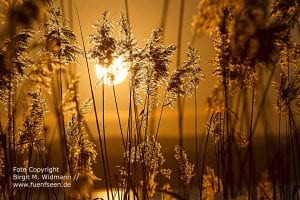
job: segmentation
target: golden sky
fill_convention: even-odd
[[[160,26],[164,0],[128,0],[129,13],[129,17],[133,32],[139,44],[143,45],[144,41],[149,37],[153,29]],[[83,29],[83,35],[88,49],[92,48],[88,42],[88,36],[95,32],[92,26],[104,11],[109,11],[110,15],[110,19],[114,21],[116,36],[118,33],[117,25],[116,23],[121,13],[125,13],[125,0],[75,0],[78,9],[80,18]],[[200,85],[198,92],[198,113],[200,118],[199,129],[204,130],[205,108],[205,101],[213,86],[212,77],[212,69],[208,63],[211,58],[212,60],[213,50],[211,39],[206,36],[197,39],[194,46],[199,50],[199,54],[201,58],[201,65],[206,79]],[[181,0],[170,0],[168,10],[165,30],[165,45],[177,44],[180,4]],[[196,12],[198,0],[185,0],[183,27],[181,60],[185,59],[185,53],[187,45],[192,39],[192,31],[191,24],[193,16]],[[112,87],[106,87],[105,102],[105,122],[108,128],[108,135],[113,136],[119,136],[119,130],[116,112],[113,98]],[[160,136],[177,136],[178,132],[177,113],[176,109],[167,108],[164,112],[160,132]],[[128,81],[126,80],[121,84],[117,85],[116,89],[121,117],[122,123],[126,128],[126,122],[128,114],[128,100],[129,96]],[[188,135],[193,134],[194,126],[194,112],[193,99],[187,100],[184,112],[184,133]],[[84,60],[80,58],[78,68],[80,75],[81,82],[80,87],[80,92],[82,101],[90,96],[88,85],[87,72]],[[69,1],[64,1],[64,9],[66,18],[72,19],[74,29],[79,39],[80,32],[77,18],[74,6],[70,7]],[[100,114],[101,88],[95,89],[99,115]],[[88,118],[92,130],[94,130],[95,126],[92,112]],[[96,82],[94,63],[90,62],[90,67],[94,77],[94,82]],[[173,58],[172,68],[175,68],[176,58],[176,53]],[[81,46],[81,41],[78,42]],[[72,17],[69,16],[73,13]]]
[[[149,38],[152,30],[160,26],[161,23],[164,0],[128,0],[129,16],[134,35],[140,45],[144,44],[145,40]],[[79,15],[83,30],[83,35],[87,49],[92,49],[88,41],[88,36],[96,32],[92,26],[104,11],[109,11],[110,15],[110,20],[114,21],[115,31],[115,35],[118,36],[118,32],[117,21],[121,13],[125,13],[125,0],[75,0],[79,13]],[[207,118],[206,101],[214,86],[215,79],[212,74],[214,69],[208,62],[214,58],[213,42],[213,38],[206,35],[197,37],[193,46],[197,49],[200,56],[200,62],[205,78],[201,83],[197,91],[198,105],[198,130],[203,133],[204,132]],[[180,5],[181,0],[169,0],[169,4],[166,22],[164,43],[167,45],[173,44],[177,45],[179,21]],[[184,61],[187,44],[191,41],[193,35],[191,25],[193,16],[197,11],[198,0],[185,0],[184,9],[184,15],[182,37],[181,60]],[[105,87],[105,123],[107,127],[108,136],[119,137],[119,129],[113,94],[112,87]],[[166,108],[164,112],[159,134],[162,136],[178,136],[178,116],[176,108],[174,109]],[[125,129],[128,116],[128,102],[129,98],[128,79],[122,83],[115,86],[123,128]],[[57,0],[57,4],[63,8],[66,18],[70,19],[81,46],[79,26],[74,5],[72,0]],[[185,104],[184,115],[184,135],[189,136],[194,135],[194,100],[192,96],[192,99],[187,99]],[[85,61],[81,58],[77,67],[80,74],[81,83],[80,84],[80,90],[81,100],[83,101],[87,98],[91,97],[88,81]],[[101,116],[101,88],[95,88],[96,98],[99,116]],[[95,132],[95,118],[93,112],[87,117],[91,130]],[[94,63],[90,62],[90,67],[92,74],[93,82],[96,82]],[[177,54],[175,53],[172,60],[171,69],[176,68],[176,60]],[[271,101],[266,105],[273,110],[274,102]],[[159,106],[158,112],[161,110]]]

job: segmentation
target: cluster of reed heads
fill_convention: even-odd
[[[84,41],[82,30],[79,35],[80,43],[64,18],[64,13],[57,9],[51,0],[1,0],[0,65],[1,118],[0,125],[0,161],[1,199],[90,199],[95,182],[104,182],[106,192],[106,196],[97,198],[118,199],[208,199],[227,199],[240,197],[246,199],[299,199],[300,163],[300,133],[297,120],[300,109],[300,89],[299,2],[295,0],[201,0],[191,25],[195,37],[188,46],[185,61],[179,59],[175,67],[171,71],[171,59],[177,49],[175,45],[165,45],[163,41],[163,28],[158,28],[153,30],[149,38],[142,47],[135,38],[128,19],[129,13],[120,16],[116,29],[110,20],[108,12],[104,12],[94,26],[96,32],[88,38],[93,48],[87,50]],[[180,127],[185,99],[194,97],[195,126],[194,137],[194,155],[188,155],[183,146],[184,135],[183,128],[179,129],[179,145],[175,146],[174,157],[178,162],[177,167],[170,169],[164,167],[168,161],[164,158],[159,140],[160,124],[165,109],[172,106],[178,113]],[[61,157],[60,163],[63,173],[72,176],[79,173],[79,178],[72,181],[72,188],[14,188],[13,167],[51,166],[52,138],[53,133],[61,139]],[[192,46],[198,35],[208,34],[213,41],[215,57],[209,64],[213,67],[216,83],[211,95],[207,99],[207,115],[206,130],[201,138],[198,129],[198,111],[197,98],[198,86],[204,79],[197,49]],[[91,61],[108,68],[113,61],[120,57],[128,67],[129,102],[126,129],[122,123],[114,84],[115,74],[111,74],[108,78],[111,82],[109,87],[99,80],[96,87],[91,78]],[[120,173],[112,173],[107,147],[109,142],[106,135],[105,112],[105,89],[112,89],[118,120],[124,153],[120,157]],[[255,168],[254,137],[258,132],[265,138],[267,151],[271,149],[267,160],[262,160],[267,167],[263,173],[257,173]],[[79,87],[80,76],[76,71],[76,66],[85,67],[89,78],[88,86],[91,97],[81,103]],[[58,130],[50,134],[44,117],[50,114],[54,115],[58,123]],[[95,118],[96,134],[90,132],[86,122],[87,113]],[[270,123],[267,118],[277,118],[275,138],[271,137]],[[95,92],[98,88],[101,92],[101,106],[95,102]],[[217,164],[213,167],[206,164],[206,157],[211,155]],[[214,154],[206,155],[209,144],[214,150]],[[80,14],[75,5],[78,23],[81,30]],[[94,172],[95,168],[100,168],[103,172],[97,176]],[[81,63],[76,59],[81,55],[86,63]],[[188,156],[195,156],[195,162],[189,161]],[[159,118],[153,117],[155,111],[159,111]],[[97,135],[97,141],[92,140],[91,134]],[[233,159],[238,167],[233,166]],[[156,121],[153,127],[152,119]]]

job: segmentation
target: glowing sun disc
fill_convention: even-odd
[[[121,56],[117,58],[116,58],[109,67],[104,67],[98,64],[96,64],[96,74],[98,79],[102,81],[106,85],[116,85],[121,83],[125,80],[127,76],[128,70],[127,64],[126,64]]]

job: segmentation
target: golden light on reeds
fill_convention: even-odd
[[[111,65],[107,67],[101,66],[103,65],[96,64],[95,68],[97,77],[101,82],[102,80],[105,85],[117,85],[121,83],[126,79],[128,71],[128,66],[126,62],[124,62],[124,60],[122,56],[120,56],[113,60],[113,61]]]
[[[298,0],[251,1],[247,0],[229,1],[196,0],[178,3],[165,0],[144,1],[144,3],[101,1],[79,2],[46,0],[0,0],[0,194],[0,199],[92,199],[96,200],[141,199],[145,200],[158,199],[170,200],[177,199],[300,199],[300,158],[300,141],[299,137],[300,117],[300,34]],[[114,18],[117,12],[125,12],[115,22],[110,19],[110,10]],[[93,33],[89,32],[90,20],[95,20]],[[49,173],[49,168],[57,168],[56,173]],[[174,17],[179,16],[179,20],[168,20]],[[189,31],[191,18],[193,31]],[[107,8],[100,16],[98,12]],[[121,84],[117,89],[113,86]]]

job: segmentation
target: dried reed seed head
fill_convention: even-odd
[[[212,134],[215,143],[218,143],[222,134],[224,122],[224,108],[223,110],[217,111],[213,113],[210,119],[210,120],[207,125],[208,132]]]
[[[170,169],[161,169],[160,172],[161,175],[168,179],[171,179],[172,170]]]
[[[146,169],[145,170],[151,174],[158,175],[156,174],[160,173],[168,178],[169,178],[171,172],[172,171],[167,169],[161,170],[161,166],[165,163],[165,159],[162,154],[161,150],[161,146],[154,136],[147,135],[144,141],[142,142],[138,145],[134,147],[129,151],[126,152],[124,156],[127,161],[132,163],[136,163],[136,162],[144,165]]]
[[[130,183],[130,178],[132,175],[132,174],[131,170],[128,170],[127,166],[126,168],[124,167],[116,166],[118,169],[119,174],[120,178],[119,185],[121,187],[128,188]],[[125,162],[129,162],[127,161],[125,160]],[[126,157],[125,155],[122,156]]]
[[[192,179],[195,175],[194,169],[194,165],[189,162],[187,156],[187,155],[183,149],[180,146],[176,145],[175,148],[175,154],[174,156],[176,160],[177,160],[179,164],[180,174],[180,179],[185,183],[183,184],[188,185],[191,181]]]
[[[300,99],[300,70],[298,64],[300,57],[299,44],[295,43],[290,36],[282,38],[277,44],[278,48],[280,51],[279,53],[278,66],[281,67],[281,71],[279,81],[273,83],[275,89],[278,96],[275,106],[276,110],[281,114],[287,115],[289,111],[295,113],[299,113],[300,109],[299,105]]]
[[[119,22],[120,34],[121,38],[117,41],[117,50],[118,54],[122,55],[124,59],[128,64],[130,75],[130,80],[131,84],[135,89],[136,94],[135,97],[137,101],[135,102],[139,102],[138,99],[140,97],[138,92],[141,85],[143,81],[143,77],[145,77],[145,65],[144,61],[145,57],[144,53],[145,49],[140,48],[138,45],[136,40],[133,35],[132,30],[132,29],[125,16],[126,15],[121,15]]]
[[[300,15],[299,6],[299,2],[297,1],[290,0],[288,1],[280,0],[277,0],[273,1],[273,2],[271,14],[271,17],[276,19],[277,23],[288,25],[291,28],[295,27],[297,23],[298,20],[299,22]]]
[[[68,64],[77,62],[77,56],[81,53],[81,49],[75,45],[77,42],[75,33],[67,26],[65,25],[67,22],[63,17],[61,12],[59,9],[51,8],[50,7],[48,15],[48,20],[44,24],[45,31],[44,36],[45,47],[44,51],[50,53],[51,57],[51,60],[59,61],[63,64]]]
[[[24,74],[24,70],[30,66],[31,66],[32,62],[29,58],[28,54],[30,39],[34,37],[33,36],[34,32],[29,29],[25,29],[19,31],[9,39],[5,40],[3,44],[1,45],[0,56],[0,60],[1,64],[0,69],[1,77],[4,76],[8,75],[11,73],[15,75],[13,76],[23,76]]]
[[[272,62],[272,63],[276,62],[278,51],[276,47],[276,42],[284,35],[289,32],[289,26],[291,26],[292,22],[287,24],[282,23],[283,18],[289,18],[289,15],[279,17],[275,16],[278,9],[275,4],[271,7],[269,7],[269,1],[263,1],[251,2],[245,1],[245,7],[239,11],[238,15],[234,18],[233,22],[232,31],[231,29],[232,35],[233,53],[238,57],[244,59],[248,57],[255,60],[257,62],[268,63]],[[283,6],[280,10],[285,10],[288,8]],[[246,29],[243,27],[249,27]]]
[[[279,51],[278,61],[277,63],[282,69],[283,70],[287,71],[289,67],[290,68],[299,68],[299,65],[297,65],[300,59],[300,44],[294,41],[293,40],[291,36],[286,36],[282,38],[276,43],[276,45]]]
[[[9,91],[11,87],[10,81],[10,77],[8,71],[2,71],[0,76],[0,96],[1,94],[0,102],[4,104],[4,105],[8,103],[9,101]]]
[[[137,42],[133,35],[131,26],[124,15],[125,14],[122,14],[118,22],[120,34],[121,37],[120,38],[117,42],[118,42],[117,49],[119,53],[119,54],[123,55],[126,60],[131,61],[139,54],[136,54],[142,50],[138,47]]]
[[[150,39],[146,41],[146,56],[149,60],[151,64],[150,69],[147,69],[149,73],[150,73],[153,78],[153,81],[158,82],[158,84],[165,81],[167,76],[169,75],[169,66],[171,61],[169,59],[173,54],[176,48],[173,44],[167,47],[163,44],[162,34],[162,30],[161,28],[153,29]]]
[[[72,114],[75,113],[80,114],[79,111],[79,93],[78,89],[79,83],[79,75],[75,75],[73,79],[71,81],[69,85],[67,90],[63,96],[62,103],[62,107],[64,115]]]
[[[199,62],[200,58],[196,49],[194,49],[189,43],[188,47],[187,56],[187,60],[183,62],[181,66],[173,72],[173,73],[170,78],[167,88],[166,95],[166,99],[164,103],[164,105],[169,105],[174,106],[174,104],[178,96],[183,96],[190,97],[194,91],[195,88],[197,88],[200,82],[204,78],[201,67],[199,66]]]
[[[44,122],[45,113],[47,112],[47,106],[46,101],[43,97],[40,91],[32,91],[27,93],[27,98],[24,103],[25,108],[26,112],[25,117],[22,124],[22,128],[20,130],[19,135],[17,139],[18,149],[17,149],[19,153],[22,153],[29,149],[29,145],[35,152],[41,153],[45,151],[44,140],[45,125]]]
[[[202,198],[208,200],[219,199],[222,197],[223,187],[222,180],[219,179],[218,176],[215,175],[214,171],[215,170],[206,165],[206,173],[203,177],[203,185],[202,194]]]
[[[147,40],[144,49],[138,51],[137,58],[137,65],[133,65],[131,69],[132,81],[135,92],[135,98],[136,102],[142,102],[140,94],[144,94],[149,97],[147,100],[147,109],[148,113],[152,111],[152,109],[158,105],[159,93],[159,89],[167,85],[167,81],[170,73],[169,67],[171,62],[170,58],[173,54],[175,50],[175,46],[173,45],[165,46],[162,39],[162,30],[159,28],[153,30],[150,39]],[[142,119],[145,120],[145,116],[142,116]],[[146,112],[143,114],[147,114]]]
[[[159,184],[155,180],[156,175],[159,173],[169,179],[171,175],[171,169],[161,169],[161,167],[165,161],[164,157],[162,155],[161,150],[161,146],[156,140],[155,136],[147,135],[144,141],[139,144],[138,146],[134,147],[129,151],[124,154],[126,162],[136,163],[140,163],[146,171],[147,177],[146,176],[147,184],[146,182],[147,193],[148,197],[152,198],[156,191],[156,186]],[[128,183],[127,177],[131,175],[131,172],[129,172],[122,167],[121,170],[119,170],[123,178],[121,180],[121,185],[126,186]],[[144,185],[142,180],[140,185]]]
[[[297,68],[293,76],[289,78],[287,73],[284,71],[280,74],[280,78],[279,83],[274,83],[278,98],[276,102],[275,106],[279,113],[282,114],[286,115],[290,111],[296,113],[300,113],[300,103],[299,105],[300,99],[300,70],[298,69]]]
[[[141,98],[140,94],[146,94],[150,96],[149,101],[151,101],[149,109],[151,112],[151,108],[156,106],[158,92],[157,91],[159,87],[165,84],[169,75],[169,66],[170,62],[169,57],[172,56],[176,46],[171,45],[165,48],[162,39],[162,29],[155,29],[152,33],[150,39],[147,40],[144,49],[138,47],[136,40],[133,36],[131,28],[124,15],[121,15],[119,22],[120,34],[121,35],[120,39],[116,39],[113,35],[113,25],[108,21],[107,12],[102,14],[102,20],[97,22],[95,26],[98,32],[92,36],[90,41],[94,43],[94,47],[90,52],[90,57],[102,65],[108,67],[109,65],[116,56],[122,56],[129,66],[130,78],[130,82],[135,91],[134,97],[136,103],[141,102]]]
[[[32,65],[31,70],[28,76],[32,88],[36,88],[37,90],[41,89],[45,89],[48,93],[51,93],[50,87],[52,82],[53,76],[54,73],[57,68],[60,68],[53,62],[49,63],[48,61],[39,61]]]
[[[213,35],[211,34],[218,31],[218,26],[221,22],[222,18],[224,14],[224,8],[230,8],[234,14],[234,12],[236,12],[241,9],[243,4],[241,3],[244,1],[238,0],[231,1],[227,0],[216,1],[212,0],[206,0],[202,1],[199,1],[199,3],[197,9],[197,14],[193,16],[193,21],[191,25],[197,35],[206,34],[208,34]]]
[[[230,88],[237,89],[249,86],[253,88],[259,79],[256,67],[261,63],[267,64],[276,60],[278,53],[278,49],[276,44],[282,35],[286,35],[287,26],[280,22],[279,18],[273,21],[269,16],[268,3],[263,1],[251,2],[244,1],[242,2],[212,1],[201,1],[199,8],[198,15],[193,24],[197,31],[201,33],[201,28],[206,27],[205,30],[209,30],[209,32],[217,32],[215,39],[215,47],[217,54],[214,64],[217,69],[215,74],[226,79],[226,83]],[[286,12],[286,10],[291,9],[289,12],[297,15],[292,8],[296,5],[293,3],[277,3],[274,4],[281,4],[286,6],[279,9],[278,6],[270,9],[277,10],[283,10],[279,12]],[[209,28],[209,24],[212,28],[217,27],[219,28],[214,30]],[[208,20],[210,17],[216,21]]]
[[[116,48],[117,43],[116,39],[113,36],[113,27],[112,23],[108,20],[108,11],[105,11],[101,16],[101,20],[97,20],[94,26],[96,30],[95,34],[90,36],[90,42],[94,45],[92,49],[89,52],[90,58],[94,60],[100,65],[104,67],[107,67],[111,65],[113,61],[114,56],[117,46]]]
[[[85,100],[81,105],[79,109],[79,112],[83,115],[84,115],[88,113],[92,110],[93,101],[92,98],[89,98]]]
[[[94,176],[92,166],[96,161],[96,157],[97,153],[95,149],[95,144],[89,140],[88,135],[85,129],[84,124],[84,114],[87,110],[91,103],[91,100],[86,101],[80,107],[79,102],[79,94],[78,92],[79,76],[75,75],[69,84],[67,92],[64,94],[62,102],[63,110],[63,114],[69,117],[69,121],[66,130],[66,139],[69,152],[70,167],[73,173],[80,173],[84,172],[89,176]]]
[[[175,46],[173,45],[166,47],[165,46],[162,39],[162,30],[159,28],[153,30],[150,38],[146,42],[145,47],[138,55],[138,65],[135,65],[131,70],[133,80],[133,84],[135,91],[135,98],[136,102],[142,102],[140,94],[144,94],[149,97],[148,100],[148,112],[151,112],[153,107],[156,107],[157,105],[159,94],[158,92],[161,87],[165,86],[169,75],[170,58],[173,54],[175,50]],[[143,116],[142,120],[145,120],[145,116]]]
[[[97,153],[95,149],[95,144],[92,143],[88,138],[88,136],[85,129],[83,125],[83,122],[79,120],[78,115],[74,114],[70,117],[66,130],[66,136],[67,144],[69,148],[69,158],[71,162],[72,171],[77,173],[86,172],[92,174],[93,174],[92,166],[96,161],[96,157]]]
[[[215,51],[217,55],[215,59],[212,61],[212,65],[216,67],[214,74],[221,79],[221,82],[225,81],[228,86],[232,91],[243,88],[248,87],[254,87],[259,79],[257,71],[258,66],[260,66],[259,63],[256,63],[255,60],[249,57],[246,57],[242,60],[240,56],[233,55],[231,44],[231,39],[226,31],[225,34],[218,33],[215,39],[214,43]]]
[[[222,97],[223,92],[223,88],[221,83],[219,82],[221,81],[217,81],[217,82],[214,87],[211,94],[207,99],[207,108],[209,113],[215,113],[220,112],[224,109],[223,102],[223,95]]]
[[[125,15],[122,13],[119,20],[119,24],[121,36],[125,37],[122,39],[127,39],[131,37],[132,33],[130,24],[129,24],[127,19]]]

